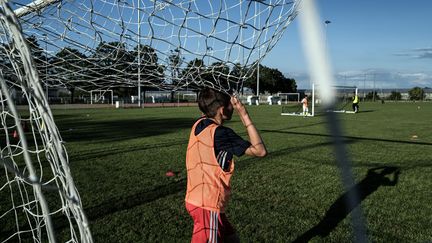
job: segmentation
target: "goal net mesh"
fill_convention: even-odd
[[[87,242],[92,241],[87,221],[82,208],[81,201],[70,172],[67,153],[40,84],[37,70],[25,39],[22,34],[18,21],[4,1],[0,1],[0,35],[2,55],[0,59],[2,66],[0,73],[0,118],[2,126],[0,137],[0,165],[3,170],[3,174],[0,178],[0,241],[23,242],[29,241],[42,242],[48,241],[55,242],[54,226],[68,229],[62,238],[66,241],[76,242],[80,241]],[[18,108],[14,105],[18,96],[26,101],[26,106]]]
[[[77,189],[70,172],[68,154],[47,100],[47,88],[89,91],[94,90],[113,90],[120,87],[136,87],[141,85],[171,91],[185,88],[211,87],[226,92],[233,90],[240,91],[244,80],[251,76],[258,62],[273,48],[297,13],[299,1],[277,0],[242,0],[238,1],[184,0],[66,0],[10,1],[0,0],[0,98],[2,131],[0,135],[0,166],[4,171],[0,179],[0,242],[30,241],[39,242],[54,242],[58,239],[65,242],[93,242]]]
[[[288,24],[293,20],[297,12],[297,1],[277,0],[266,1],[250,0],[237,1],[191,0],[142,0],[138,1],[118,0],[75,0],[73,1],[59,1],[40,9],[33,5],[23,6],[22,2],[12,2],[20,19],[25,35],[28,39],[45,85],[66,87],[73,86],[86,90],[129,86],[134,87],[140,85],[174,90],[186,87],[209,86],[223,91],[241,89],[243,81],[252,75],[258,60],[263,58],[271,50],[281,37]]]

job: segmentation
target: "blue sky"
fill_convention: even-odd
[[[416,86],[425,87],[432,87],[432,0],[416,0],[410,1],[389,0],[316,0],[327,38],[327,43],[337,85],[354,85],[360,88],[373,88],[374,84],[376,88],[408,88]],[[277,68],[287,76],[295,78],[299,88],[309,88],[310,84],[299,35],[299,17],[289,27],[278,44],[264,59],[263,64],[273,68]],[[331,20],[330,24],[325,27],[324,20]]]
[[[432,0],[315,0],[319,8],[322,25],[325,30],[328,48],[337,85],[354,85],[360,88],[382,88],[410,88],[416,86],[432,88]],[[262,62],[266,66],[279,69],[286,77],[295,78],[299,88],[310,88],[311,81],[308,75],[306,64],[299,35],[299,17],[287,29],[282,38]],[[184,38],[185,47],[199,52],[198,56],[204,54],[207,45],[212,47],[211,53],[223,60],[231,58],[242,59],[239,48],[231,42],[219,44],[213,42],[196,44],[193,37]],[[115,10],[103,8],[106,1],[100,1],[94,7],[114,19],[119,19]],[[154,47],[164,53],[173,46],[163,45],[167,35],[157,30],[155,33],[162,35],[160,46],[153,37]],[[136,30],[136,17],[133,13],[124,15],[122,20],[129,24],[127,28]],[[213,2],[199,1],[202,5],[199,10],[204,11],[217,9],[217,4]],[[193,27],[200,27],[199,31],[205,33],[211,31],[211,27],[203,28],[206,24],[205,20],[199,18],[200,24],[188,23]],[[239,25],[231,24],[236,28],[228,31],[226,25],[220,24],[226,29],[218,34],[226,36],[228,32],[238,36]],[[82,35],[78,38],[81,43],[92,43],[95,34],[90,33],[87,37]],[[230,58],[226,58],[226,46],[233,48]],[[64,32],[62,28],[55,26],[55,30],[59,36]],[[144,21],[141,34],[145,35],[146,24]],[[168,36],[175,45],[177,37]],[[324,20],[331,20],[330,24],[324,27]],[[153,6],[153,1],[146,0],[145,4]],[[27,2],[30,0],[16,0],[20,2]],[[225,54],[219,57],[217,51]],[[68,37],[76,34],[68,32]],[[57,9],[53,7],[52,12],[56,13]],[[215,8],[209,9],[209,3]],[[82,1],[76,0],[77,6]],[[134,33],[128,32],[126,34],[134,35]],[[237,17],[231,13],[230,17]]]

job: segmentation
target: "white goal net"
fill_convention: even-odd
[[[170,91],[203,87],[210,87],[227,92],[242,89],[243,81],[252,75],[258,62],[272,49],[297,14],[299,0],[241,0],[237,1],[187,0],[40,0],[33,2],[26,0],[0,0],[0,99],[2,124],[0,166],[4,171],[0,179],[0,242],[30,241],[39,242],[93,242],[77,189],[70,173],[68,155],[59,131],[56,125],[46,97],[48,89],[67,88],[72,94],[76,89],[88,92],[94,90],[113,90],[126,87],[136,87],[139,101],[142,87]]]
[[[29,48],[21,32],[18,21],[4,1],[0,1],[0,36],[2,53],[0,57],[1,64],[0,75],[0,116],[2,127],[0,135],[0,166],[3,170],[3,174],[0,178],[0,241],[23,242],[56,242],[55,226],[68,229],[62,239],[71,242],[92,242],[91,236],[79,195],[70,172],[67,152],[48,105],[47,98],[40,83],[37,70]],[[25,100],[25,106],[18,108],[15,104],[18,96]]]
[[[24,33],[30,44],[37,65],[43,70],[47,69],[47,74],[40,72],[44,85],[69,87],[74,86],[87,91],[97,89],[104,90],[116,87],[138,87],[139,85],[174,90],[190,87],[210,86],[222,90],[238,90],[242,88],[243,80],[252,75],[258,60],[264,58],[281,37],[286,28],[296,15],[298,1],[278,0],[265,1],[257,0],[227,1],[199,0],[124,0],[120,1],[108,0],[76,0],[72,1],[55,1],[51,4],[22,4],[26,1],[10,1],[16,13],[19,14]]]

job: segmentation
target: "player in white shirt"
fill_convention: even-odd
[[[308,97],[306,94],[305,96],[301,101],[301,102],[303,106],[303,115],[306,116],[308,115]]]

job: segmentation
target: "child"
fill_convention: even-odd
[[[306,116],[308,115],[308,97],[306,94],[305,96],[302,100],[301,102],[303,105],[303,115]]]
[[[355,92],[353,93],[352,102],[353,100],[352,105],[353,111],[356,113],[358,113],[359,109],[359,98],[358,96]]]
[[[237,234],[225,215],[225,211],[231,191],[230,180],[234,170],[234,155],[239,156],[246,154],[251,156],[264,157],[267,153],[265,146],[246,109],[237,97],[228,95],[209,88],[204,88],[198,95],[198,105],[204,116],[198,119],[191,130],[186,156],[187,178],[187,189],[185,201],[186,207],[194,222],[194,228],[191,242],[240,242]],[[244,140],[231,129],[223,126],[224,121],[230,120],[234,109],[236,110],[249,136],[249,141]]]

